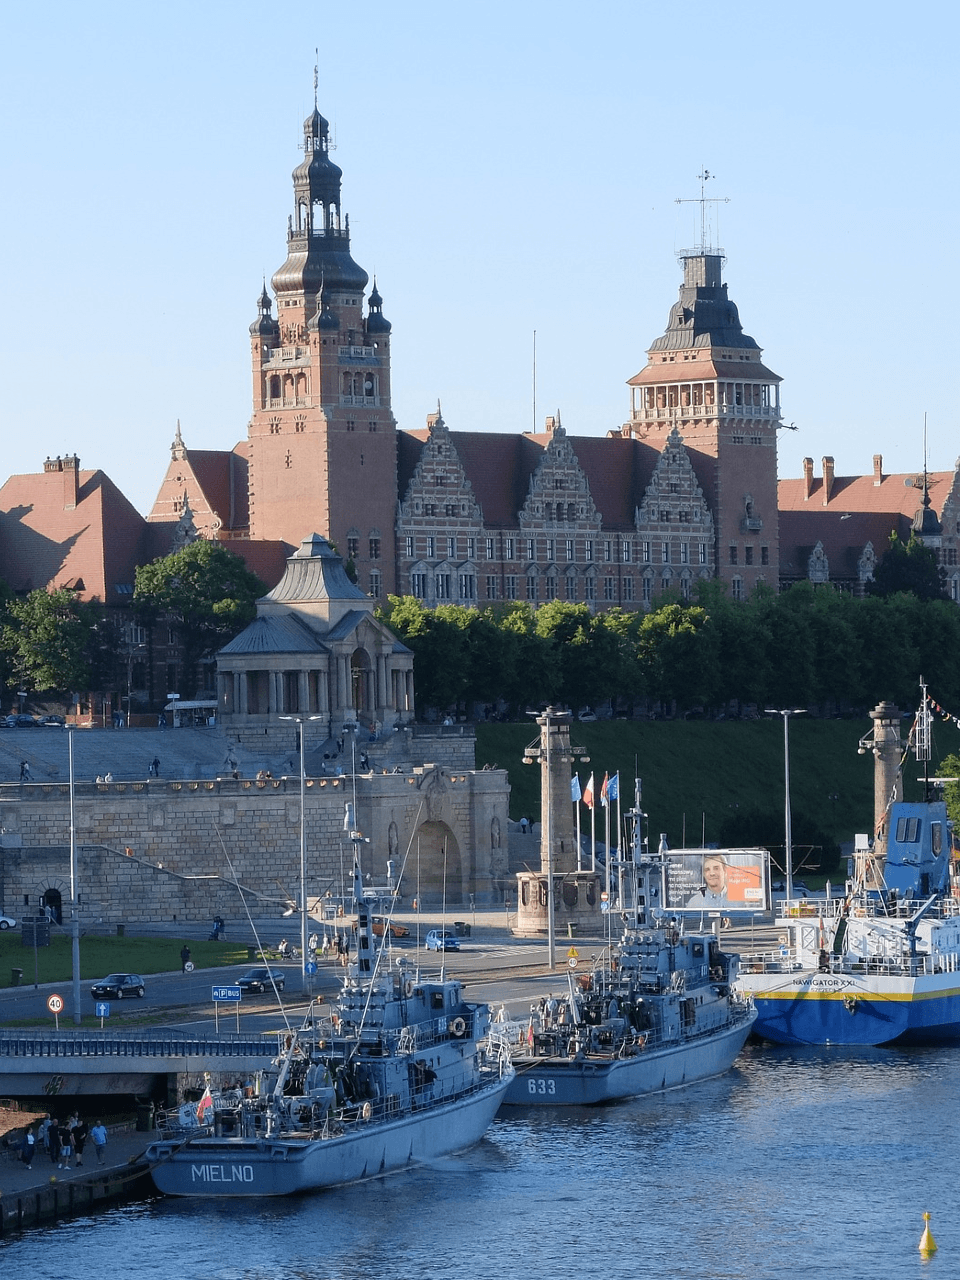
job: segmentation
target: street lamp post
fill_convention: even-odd
[[[71,919],[72,971],[72,995],[74,1024],[79,1026],[81,1021],[79,934],[78,872],[76,838],[75,799],[74,742],[74,727],[70,726],[68,732],[69,778],[69,815]]]
[[[281,715],[279,719],[294,721],[298,726],[300,766],[300,929],[301,973],[302,989],[309,994],[312,986],[307,969],[307,927],[306,866],[305,807],[305,722],[319,720],[320,716],[303,716]]]
[[[785,894],[788,901],[793,898],[792,816],[791,812],[789,747],[789,717],[807,713],[805,709],[765,709],[766,714],[783,716],[784,734],[785,803]]]

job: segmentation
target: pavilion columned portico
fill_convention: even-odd
[[[257,603],[257,618],[217,655],[220,723],[243,738],[249,729],[262,732],[282,715],[316,715],[324,719],[328,735],[337,736],[345,726],[361,724],[375,733],[408,723],[414,716],[413,655],[374,615],[374,602],[347,577],[341,558],[321,536],[313,535],[289,558],[283,580]]]

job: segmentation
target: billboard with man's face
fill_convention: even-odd
[[[671,851],[667,855],[667,909],[672,912],[713,911],[728,915],[761,913],[769,908],[769,855],[766,849],[732,850],[708,850]]]

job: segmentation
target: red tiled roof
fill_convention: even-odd
[[[183,449],[183,457],[172,458],[148,519],[152,522],[169,521],[178,509],[174,505],[185,492],[199,530],[207,537],[214,533],[213,521],[219,521],[219,527],[227,531],[244,530],[249,526],[248,501],[248,471],[247,444],[244,440],[231,451]]]
[[[75,506],[65,504],[65,485],[71,484],[71,477],[63,471],[11,476],[0,490],[0,574],[18,593],[40,588],[53,589],[80,580],[84,583],[80,595],[85,600],[97,598],[111,605],[129,603],[136,564],[143,562],[147,539],[145,521],[103,471],[79,471]]]
[[[911,518],[898,513],[880,512],[859,512],[843,515],[838,511],[826,511],[821,507],[811,510],[781,510],[779,518],[780,546],[780,573],[783,578],[806,578],[809,556],[818,542],[822,543],[832,580],[857,577],[857,562],[869,541],[878,560],[887,550],[891,532],[896,530],[903,539],[909,538]]]
[[[759,361],[732,361],[714,360],[709,358],[692,361],[668,361],[649,364],[626,383],[630,386],[686,382],[695,382],[714,379],[734,381],[756,381],[768,383],[778,383],[783,380]]]
[[[828,511],[839,514],[858,512],[881,512],[905,516],[911,520],[922,504],[922,489],[916,486],[917,473],[883,474],[880,483],[876,484],[873,475],[834,478],[828,503],[823,502],[824,487],[822,472],[813,479],[810,496],[805,498],[805,481],[801,478],[782,479],[778,483],[779,506],[781,511]],[[927,478],[932,508],[939,515],[955,478],[953,472],[930,472]]]

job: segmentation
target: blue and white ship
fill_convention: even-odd
[[[374,937],[359,874],[355,869],[355,899],[358,916],[357,952],[331,1016],[280,1036],[278,1058],[253,1088],[209,1095],[166,1116],[167,1132],[145,1152],[156,1187],[167,1194],[198,1197],[276,1196],[334,1187],[393,1172],[464,1150],[478,1142],[494,1118],[515,1072],[501,1046],[480,1046],[490,1021],[489,1006],[465,1002],[458,980],[425,977],[403,964],[388,968]]]
[[[568,992],[560,999],[541,1002],[527,1026],[495,1024],[492,1033],[512,1042],[516,1076],[507,1090],[506,1105],[593,1105],[683,1086],[719,1075],[729,1069],[748,1037],[756,1016],[751,1000],[735,991],[738,957],[723,952],[713,932],[683,932],[684,916],[666,910],[668,863],[664,849],[651,856],[643,834],[639,803],[630,815],[633,833],[623,880],[632,900],[623,912],[624,926],[620,942],[591,973],[576,977],[568,970]]]
[[[908,803],[901,799],[901,749],[898,712],[884,702],[871,713],[875,727],[860,745],[875,756],[877,813],[873,843],[858,836],[854,876],[841,898],[787,900],[780,904],[781,945],[775,952],[742,956],[739,988],[753,999],[759,1013],[754,1034],[775,1043],[821,1045],[873,1045],[950,1040],[960,1037],[960,905],[951,880],[952,833],[943,799],[934,794],[935,780],[925,779],[925,801]],[[918,760],[930,759],[930,710],[925,688],[922,704],[909,736]]]

